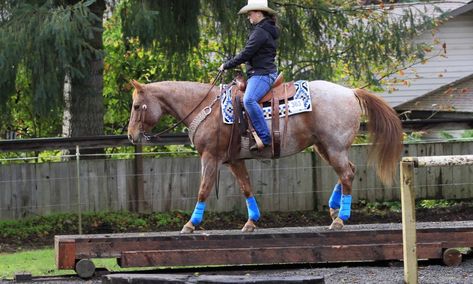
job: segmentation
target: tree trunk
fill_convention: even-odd
[[[104,64],[103,55],[101,54],[91,58],[86,69],[82,68],[84,74],[84,78],[70,78],[66,75],[64,90],[65,109],[63,119],[63,135],[67,137],[89,136],[100,135],[104,135],[104,123],[103,119],[104,115],[103,90],[103,72]],[[105,9],[105,0],[98,0],[90,8],[93,13],[99,18],[95,25],[97,29],[94,33],[94,37],[90,41],[91,46],[97,50],[102,51],[103,47],[102,32],[103,34],[103,17]]]

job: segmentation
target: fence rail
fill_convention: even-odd
[[[153,211],[192,210],[195,204],[200,178],[200,161],[198,157],[174,158],[153,158],[139,153],[134,159],[104,159],[80,160],[78,178],[76,161],[61,162],[9,164],[0,166],[0,219],[15,219],[31,215],[44,215],[57,212],[75,212],[81,195],[80,207],[81,211],[109,211],[126,210],[142,212]],[[247,160],[247,164],[254,191],[263,211],[321,210],[326,204],[337,178],[331,167],[312,152],[304,152],[293,156],[277,160]],[[454,170],[450,168],[420,168],[416,170],[417,199],[473,199],[473,166],[467,166]],[[353,188],[354,203],[361,200],[382,202],[400,200],[400,185],[389,187],[382,186],[373,169],[366,166],[366,161],[370,145],[355,145],[351,148],[350,157],[357,168]],[[223,166],[220,177],[218,201],[214,193],[209,199],[208,209],[215,211],[245,210],[244,199],[231,173]],[[473,141],[460,142],[405,144],[403,156],[465,155],[473,152]],[[80,192],[76,191],[78,180],[80,181]]]

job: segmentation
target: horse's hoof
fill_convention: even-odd
[[[337,217],[333,220],[333,221],[329,228],[329,230],[340,230],[342,229],[344,225],[343,220]]]
[[[331,217],[333,221],[337,218],[338,218],[339,210],[340,209],[335,209],[331,208],[329,209],[330,217]]]
[[[249,220],[244,226],[241,230],[243,232],[250,232],[248,233],[254,232],[255,228],[256,230],[256,225],[252,222],[254,221]]]
[[[194,232],[195,228],[195,226],[190,222],[189,222],[185,224],[182,229],[180,233],[183,234],[192,234]]]

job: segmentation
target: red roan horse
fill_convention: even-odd
[[[368,129],[373,144],[370,154],[370,161],[375,167],[378,175],[384,184],[388,185],[392,184],[402,148],[402,127],[399,119],[394,110],[380,98],[362,89],[351,89],[325,81],[310,81],[309,87],[313,107],[312,111],[290,116],[287,123],[287,134],[285,143],[281,147],[281,157],[295,154],[311,146],[332,166],[339,178],[329,201],[330,213],[333,220],[330,229],[339,229],[343,227],[343,221],[350,217],[352,182],[354,178],[355,167],[348,157],[349,149],[359,129],[361,115],[366,114],[368,118]],[[227,155],[232,127],[222,122],[218,97],[220,93],[219,87],[195,82],[164,82],[141,84],[134,80],[133,102],[128,130],[128,137],[132,143],[140,143],[144,133],[150,131],[162,116],[168,114],[183,122],[188,128],[198,115],[207,114],[205,118],[201,119],[193,137],[193,143],[201,158],[201,181],[195,210],[190,220],[183,226],[182,233],[192,233],[202,220],[205,208],[205,203],[214,185],[218,168],[225,163],[236,178],[247,201],[248,213],[248,220],[242,229],[245,233],[253,231],[260,214],[253,192],[244,160],[254,158],[271,158],[271,148],[256,153],[242,148],[235,159],[228,161]],[[280,124],[283,128],[285,119],[281,117]]]

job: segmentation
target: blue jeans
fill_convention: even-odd
[[[269,91],[277,76],[277,73],[272,73],[267,75],[254,75],[249,78],[247,82],[247,85],[243,100],[244,107],[248,114],[254,127],[256,132],[261,139],[264,144],[267,145],[271,144],[271,136],[268,127],[264,118],[263,112],[261,108],[257,102]]]

